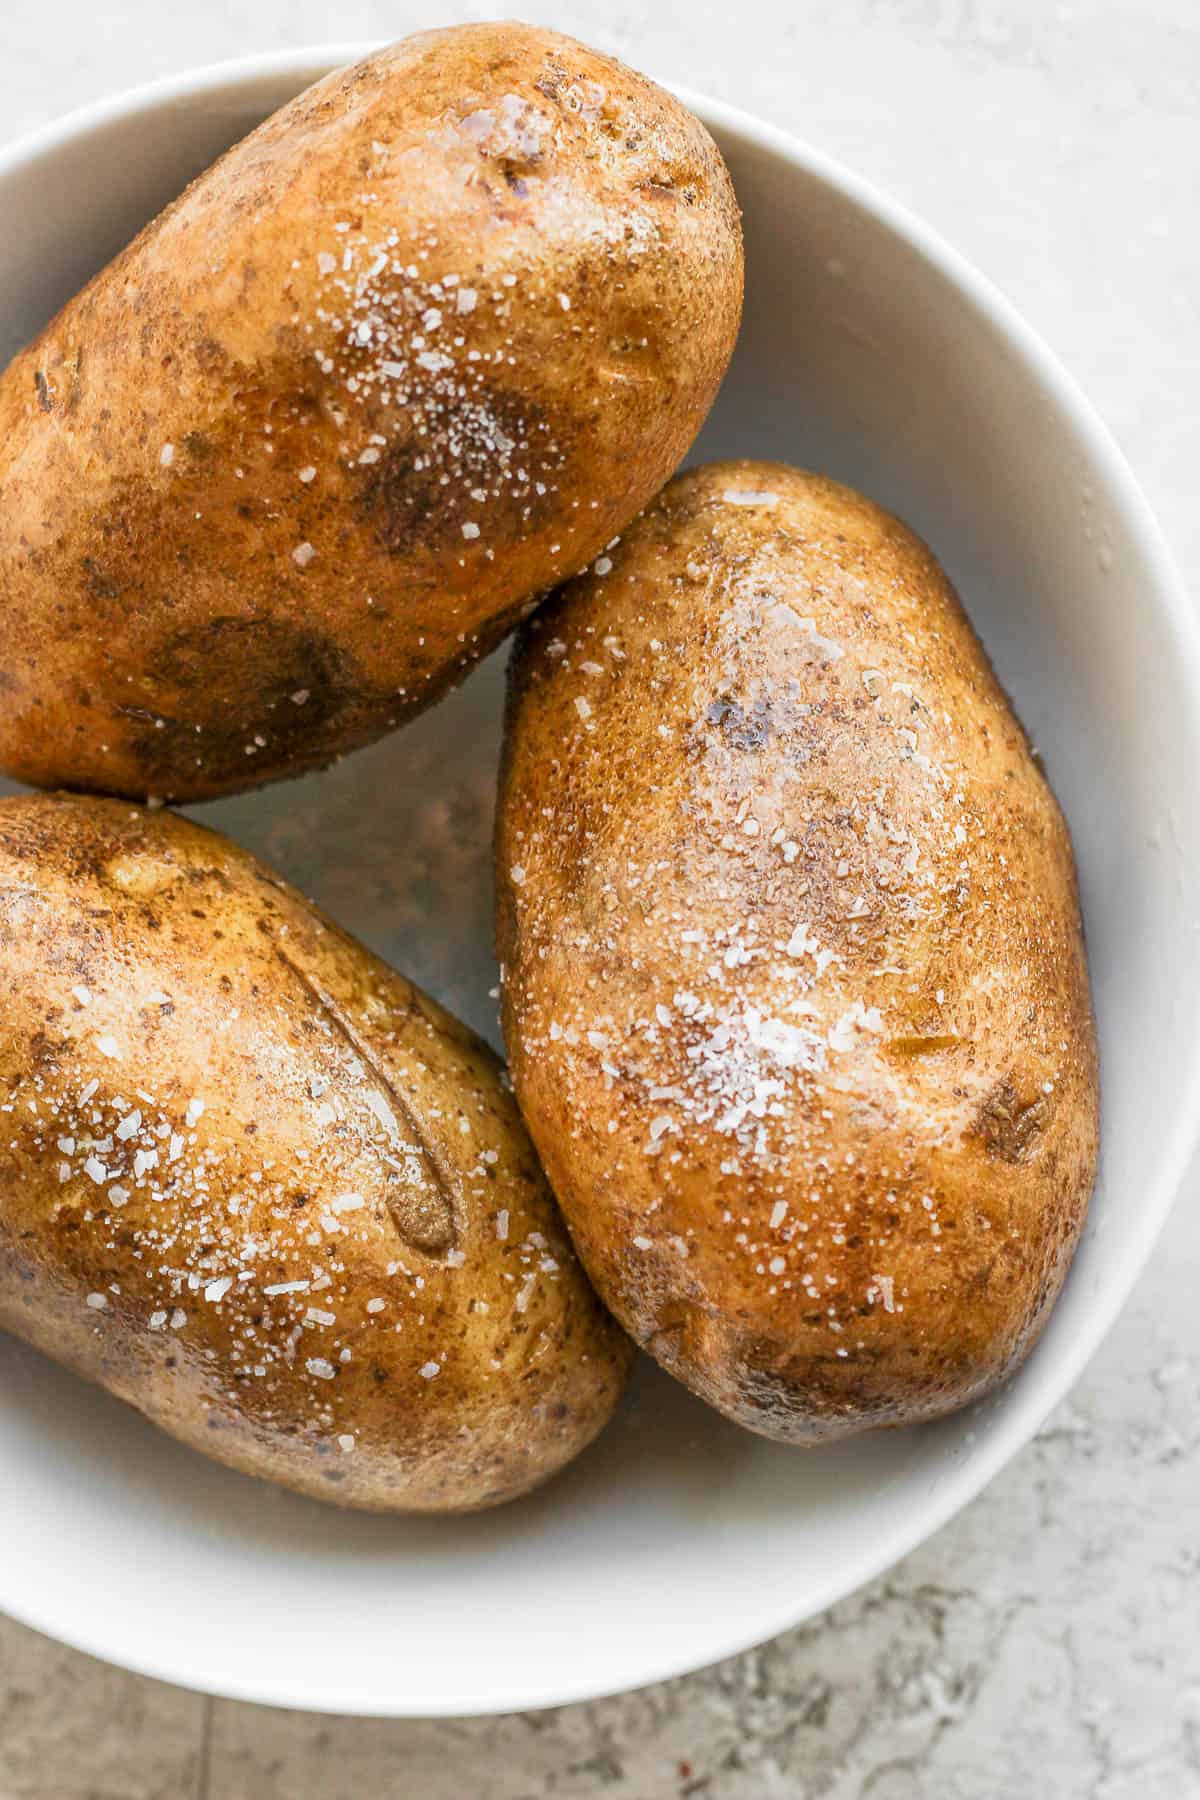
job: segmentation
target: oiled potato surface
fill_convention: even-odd
[[[563,36],[519,24],[476,24],[416,35],[314,85],[232,149],[71,302],[0,378],[0,768],[25,782],[179,800],[215,795],[323,764],[428,704],[505,633],[537,595],[582,566],[654,493],[686,451],[709,407],[737,336],[742,280],[740,225],[727,171],[708,133],[678,102],[643,77]]]
[[[1062,815],[953,591],[929,550],[899,522],[845,487],[775,464],[726,463],[677,477],[619,543],[526,627],[515,651],[497,846],[506,1033],[517,1096],[579,1249],[601,1295],[640,1344],[725,1414],[766,1435],[804,1443],[940,1414],[986,1392],[1028,1352],[1062,1283],[1094,1183],[1098,1131],[1096,1049],[1071,847]]]
[[[166,813],[142,813],[115,801],[41,796],[0,805],[0,1325],[109,1389],[180,1439],[239,1469],[325,1499],[374,1510],[444,1512],[486,1506],[522,1493],[568,1462],[604,1425],[622,1389],[630,1348],[597,1302],[574,1256],[495,1058],[475,1037],[227,840]]]

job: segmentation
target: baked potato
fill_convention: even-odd
[[[1028,1353],[1061,1286],[1085,1215],[1098,1157],[1097,1057],[1071,842],[1052,793],[949,582],[927,547],[897,520],[844,486],[776,464],[727,462],[677,477],[621,540],[526,626],[514,652],[496,848],[505,1032],[518,1102],[597,1291],[636,1340],[705,1400],[755,1432],[799,1444],[930,1418],[983,1396]]]
[[[0,768],[29,784],[182,800],[217,795],[309,769],[374,738],[433,700],[504,635],[541,592],[584,565],[647,502],[684,454],[707,412],[736,340],[743,286],[740,224],[728,173],[708,133],[671,95],[612,60],[552,31],[483,22],[419,34],[317,83],[234,147],[69,303],[0,380]]]
[[[378,1511],[445,1513],[485,1507],[523,1493],[565,1465],[605,1424],[621,1392],[632,1349],[598,1304],[574,1256],[495,1057],[480,1041],[229,841],[165,812],[143,813],[115,801],[37,795],[0,804],[0,1324],[132,1405],[179,1439],[238,1469],[322,1499]]]

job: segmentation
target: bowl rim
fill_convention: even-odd
[[[351,1693],[332,1693],[324,1700],[265,1668],[254,1682],[215,1680],[210,1672],[190,1667],[186,1643],[169,1633],[142,1649],[118,1643],[84,1616],[64,1617],[56,1606],[13,1608],[0,1596],[8,1616],[71,1647],[144,1676],[245,1702],[351,1716],[456,1717],[534,1710],[606,1697],[705,1668],[770,1640],[867,1584],[931,1536],[967,1505],[1031,1439],[1076,1381],[1117,1318],[1143,1269],[1200,1149],[1200,1035],[1196,1036],[1185,1100],[1159,1157],[1159,1176],[1142,1191],[1133,1247],[1106,1288],[1098,1290],[1073,1338],[1051,1360],[1039,1359],[1037,1380],[1026,1374],[1024,1391],[963,1461],[954,1463],[922,1506],[910,1508],[851,1562],[831,1570],[798,1611],[783,1582],[748,1634],[744,1626],[712,1637],[698,1661],[629,1647],[628,1679],[597,1690],[562,1667],[552,1687],[505,1673],[489,1696],[469,1695],[412,1711],[401,1696],[384,1713],[374,1698],[363,1704]],[[847,199],[922,257],[1016,355],[1063,414],[1111,485],[1131,538],[1153,578],[1150,589],[1172,637],[1182,674],[1200,715],[1200,626],[1178,569],[1142,490],[1110,432],[1058,358],[994,283],[908,208],[822,150],[776,125],[651,72],[651,78],[673,93],[708,126],[740,137]],[[391,39],[310,44],[224,59],[163,76],[84,105],[0,148],[0,184],[41,157],[136,113],[219,95],[225,89],[272,77],[320,78],[323,73],[359,60]]]

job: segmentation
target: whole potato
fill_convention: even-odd
[[[373,738],[434,699],[505,634],[538,594],[581,566],[650,499],[687,449],[711,404],[738,332],[742,279],[740,224],[728,173],[708,133],[673,97],[616,62],[555,33],[515,24],[478,24],[416,35],[314,85],[225,155],[61,312],[0,380],[0,768],[24,781],[140,796],[199,799],[296,773]]]
[[[844,486],[775,464],[735,463],[697,468],[672,482],[621,542],[528,626],[515,654],[497,844],[506,1031],[518,1101],[600,1296],[658,1361],[731,1418],[768,1436],[803,1444],[939,1415],[987,1392],[1030,1350],[1063,1280],[1093,1187],[1097,1150],[1097,1061],[1071,846],[1062,816],[952,589],[931,553],[905,526]]]
[[[176,1437],[234,1467],[323,1499],[382,1512],[458,1512],[523,1494],[567,1463],[605,1424],[621,1391],[631,1352],[580,1271],[494,1055],[470,1033],[227,840],[165,813],[144,815],[118,802],[43,796],[0,803],[0,1253],[0,1324],[131,1404]]]

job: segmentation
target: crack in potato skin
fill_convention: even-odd
[[[243,850],[176,816],[78,796],[34,796],[0,802],[0,1324],[122,1399],[174,1436],[237,1469],[340,1504],[382,1512],[466,1512],[518,1496],[560,1470],[604,1427],[625,1385],[632,1349],[601,1307],[580,1269],[495,1056],[467,1029],[346,936]]]

